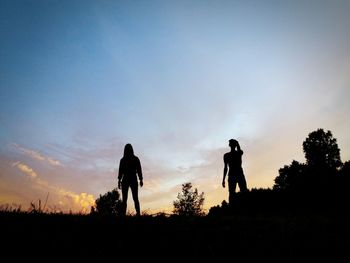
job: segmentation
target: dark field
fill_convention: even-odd
[[[29,262],[42,261],[82,261],[105,262],[110,261],[119,262],[126,259],[131,262],[218,262],[222,261],[233,262],[296,262],[307,261],[350,262],[350,235],[349,216],[303,215],[241,215],[191,218],[151,216],[116,218],[104,218],[91,216],[73,215],[62,215],[15,213],[2,212],[0,216],[2,248],[2,258],[8,257],[13,261],[20,260]]]

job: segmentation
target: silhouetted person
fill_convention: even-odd
[[[236,192],[236,186],[238,182],[238,184],[241,192],[247,192],[247,187],[245,178],[242,167],[242,157],[243,153],[237,140],[233,139],[229,139],[229,146],[231,147],[231,151],[224,154],[224,168],[222,185],[225,189],[225,179],[228,170],[228,177],[229,199],[229,203],[232,203],[234,196]]]
[[[138,196],[138,183],[137,176],[139,179],[141,188],[143,185],[143,181],[142,170],[140,161],[138,157],[134,155],[134,152],[131,144],[126,144],[124,150],[124,154],[123,158],[121,158],[119,167],[118,182],[118,188],[122,190],[122,212],[125,216],[126,212],[128,195],[129,186],[132,192],[132,196],[134,201],[136,213],[139,217],[140,213],[140,206]]]

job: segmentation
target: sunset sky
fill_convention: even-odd
[[[190,182],[201,192],[205,192],[205,209],[228,199],[228,189],[222,188],[223,154],[229,150],[228,139],[237,138],[244,152],[243,165],[249,189],[272,187],[279,168],[296,160],[305,162],[301,144],[310,133],[318,128],[331,130],[341,150],[342,161],[350,160],[350,1],[344,1],[151,1],[104,1],[0,0],[0,205],[29,207],[30,202],[47,201],[47,208],[53,210],[89,211],[97,197],[116,187],[119,162],[125,143],[132,143],[136,155],[140,158],[144,173],[144,187],[139,190],[141,210],[151,213],[171,210],[182,183]],[[135,211],[129,192],[128,210]]]

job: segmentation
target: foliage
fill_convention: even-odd
[[[303,178],[305,171],[306,168],[304,164],[300,163],[297,161],[293,160],[291,164],[289,165],[285,165],[284,167],[279,169],[279,176],[276,177],[274,181],[275,181],[274,189],[277,190],[284,190],[296,188],[299,188],[300,184],[303,182]]]
[[[304,150],[307,165],[314,167],[321,167],[334,170],[340,167],[342,164],[340,157],[340,151],[335,138],[334,139],[330,130],[326,132],[322,129],[318,129],[318,130],[311,132],[303,143],[303,152]]]
[[[346,161],[342,166],[339,172],[340,176],[345,177],[349,177],[350,175],[350,161]]]
[[[306,162],[305,164],[294,161],[289,165],[285,165],[283,168],[279,169],[279,174],[275,179],[274,190],[320,191],[324,191],[332,185],[334,187],[335,180],[335,176],[343,166],[340,157],[340,151],[336,140],[330,131],[325,132],[323,129],[318,129],[310,133],[303,143],[303,151],[305,155]]]
[[[199,216],[204,215],[203,206],[205,198],[204,197],[204,192],[198,195],[198,191],[196,187],[193,191],[192,188],[192,184],[189,182],[187,183],[182,184],[182,192],[177,194],[177,200],[173,202],[174,207],[173,212],[173,213],[177,215],[190,216]]]
[[[95,208],[92,208],[91,212],[106,216],[116,216],[121,214],[122,203],[119,192],[117,188],[116,188],[111,191],[108,192],[103,195],[101,195],[97,198],[95,202],[96,204]]]

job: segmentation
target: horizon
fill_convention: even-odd
[[[222,156],[230,150],[228,142],[232,137],[238,140],[244,153],[242,164],[249,189],[256,188],[272,188],[279,169],[295,160],[305,162],[302,145],[309,133],[319,128],[331,131],[339,146],[342,162],[350,160],[349,114],[350,82],[350,1],[313,1],[303,2],[245,1],[179,1],[171,2],[153,1],[128,3],[121,1],[4,1],[0,2],[0,59],[0,204],[21,204],[25,206],[49,196],[47,208],[88,212],[97,197],[117,187],[118,166],[126,143],[131,143],[143,167],[144,185],[139,191],[141,211],[170,212],[183,183],[189,182],[206,196],[204,206],[206,210],[228,199],[228,189],[221,186],[224,165]],[[129,190],[128,209],[132,213],[135,207]]]

